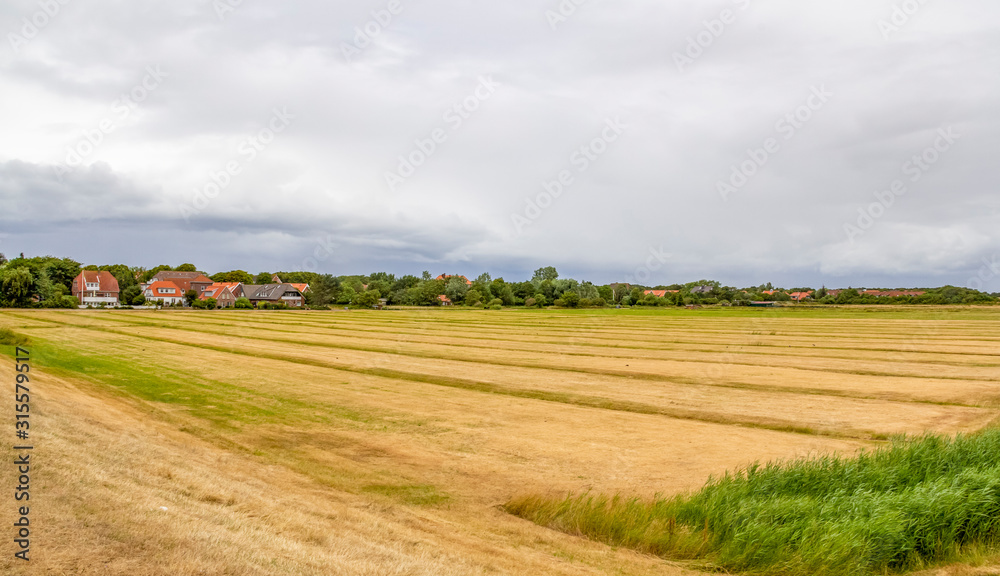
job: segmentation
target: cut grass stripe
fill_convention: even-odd
[[[668,417],[676,419],[698,421],[707,423],[844,439],[884,440],[888,435],[866,430],[812,428],[781,419],[755,418],[743,418],[704,411],[668,408],[595,396],[531,389],[516,389],[495,384],[467,379],[402,371],[383,368],[363,368],[316,359],[290,356],[278,353],[254,352],[223,346],[187,342],[183,340],[130,333],[110,328],[70,324],[65,324],[71,327],[149,341],[167,343],[229,354],[274,360],[396,380],[417,382],[478,392],[551,402],[588,408]]]

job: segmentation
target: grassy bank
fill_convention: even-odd
[[[897,440],[889,447],[848,459],[830,457],[757,466],[710,481],[695,494],[645,500],[587,494],[562,498],[524,497],[513,500],[504,507],[511,513],[559,530],[674,559],[700,559],[725,570],[777,574],[869,574],[908,570],[955,559],[991,548],[1000,536],[1000,430],[993,429],[973,435],[950,438],[930,435],[912,440]]]

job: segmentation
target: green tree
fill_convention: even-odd
[[[242,270],[234,270],[227,272],[221,272],[210,277],[214,282],[224,282],[228,283],[237,282],[245,284],[254,284],[255,280],[253,276],[247,272]]]
[[[361,308],[370,308],[378,304],[380,297],[380,293],[376,290],[369,290],[356,295],[352,303]]]
[[[552,281],[558,279],[559,275],[555,267],[549,266],[540,268],[534,271],[531,282],[536,285],[536,286],[547,280]]]
[[[133,285],[125,289],[120,292],[120,301],[125,304],[133,303],[137,296],[142,295],[142,291],[141,287],[137,285]]]
[[[29,269],[25,267],[9,268],[9,267],[0,272],[0,287],[6,300],[15,306],[22,306],[26,305],[30,298],[34,284],[34,278]]]
[[[249,299],[244,297],[240,297],[235,301],[234,306],[235,309],[252,309],[253,306]]]
[[[189,263],[184,263],[173,270],[180,272],[196,272],[198,271],[197,267],[193,264]]]
[[[132,298],[129,302],[134,306],[142,306],[146,304],[146,298],[144,294],[140,292]]]
[[[459,277],[453,276],[448,281],[445,288],[445,294],[455,305],[463,302],[470,288],[464,279]]]
[[[561,295],[561,299],[566,307],[574,308],[578,306],[581,299],[579,295],[575,291],[570,290],[565,292]]]
[[[633,287],[629,295],[630,296],[630,300],[633,304],[638,303],[643,300],[644,297],[643,290],[637,287]]]
[[[464,300],[466,305],[472,306],[477,305],[482,303],[483,297],[481,292],[474,288],[467,291]]]
[[[341,286],[339,280],[331,275],[327,274],[318,276],[310,284],[310,291],[305,296],[307,304],[312,307],[316,307],[327,306],[336,302],[340,292]]]
[[[195,289],[190,289],[185,292],[184,296],[185,302],[186,300],[188,306],[193,306],[194,302],[198,300],[198,293]]]
[[[260,272],[254,279],[253,284],[260,285],[266,284],[270,284],[273,276],[273,274],[266,272]]]

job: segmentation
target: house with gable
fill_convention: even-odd
[[[142,286],[144,290],[149,286],[157,282],[169,282],[174,284],[182,290],[181,294],[190,290],[195,290],[199,298],[205,290],[215,282],[201,273],[195,272],[161,271],[151,278],[150,281]]]
[[[283,303],[290,307],[300,308],[304,306],[305,300],[304,295],[296,288],[292,284],[283,283],[279,284],[251,285],[243,285],[243,297],[245,297],[256,307],[263,304],[274,304]]]
[[[120,291],[118,281],[109,271],[94,271],[84,270],[72,281],[71,294],[78,299],[82,306],[110,306],[115,307],[119,306],[119,297]]]
[[[185,301],[184,295],[186,291],[181,288],[178,284],[170,281],[155,281],[145,286],[143,293],[146,298],[147,302],[155,302],[163,306],[184,305]]]
[[[238,296],[234,290],[233,284],[239,287],[243,287],[241,283],[215,283],[203,291],[198,300],[208,300],[210,297],[215,299],[219,308],[226,308],[233,307]]]

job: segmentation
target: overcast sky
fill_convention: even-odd
[[[538,266],[555,265],[561,274],[602,283],[627,280],[653,285],[712,278],[732,285],[928,286],[948,283],[1000,291],[1000,201],[996,184],[1000,143],[1000,5],[995,0],[685,1],[592,0],[476,2],[443,1],[215,0],[8,0],[0,4],[0,253],[68,256],[85,263],[153,266],[193,262],[206,271],[312,270],[337,274],[429,271],[524,279]]]

